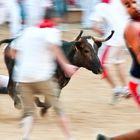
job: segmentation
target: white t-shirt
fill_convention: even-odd
[[[106,23],[106,25],[107,25],[105,29],[106,31],[106,36],[108,36],[111,32],[111,30],[114,30],[115,32],[112,38],[106,42],[105,43],[105,44],[113,46],[120,46],[124,45],[124,38],[123,36],[124,30],[128,21],[128,17],[123,14],[118,10],[122,10],[120,9],[116,9],[118,8],[114,6],[116,5],[107,4],[105,3],[101,3],[97,5],[96,4],[94,11],[90,16],[89,18],[94,22],[99,22]]]
[[[7,87],[9,79],[9,77],[5,75],[0,75],[0,87]]]
[[[19,38],[15,40],[12,46],[14,48],[18,51],[16,59],[16,64],[14,68],[14,75],[13,77],[15,81],[20,82],[34,82],[46,80],[50,78],[54,74],[56,67],[55,61],[55,57],[48,47],[52,44],[61,45],[61,35],[59,30],[52,28],[42,28],[34,27],[30,27],[24,30],[22,34]]]

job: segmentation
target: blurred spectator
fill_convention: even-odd
[[[54,13],[55,19],[58,25],[58,28],[63,31],[67,30],[68,28],[68,26],[66,22],[67,20],[68,5],[68,1],[70,0],[66,1],[68,0],[54,0]]]
[[[46,7],[47,6],[50,4],[51,6],[51,0],[23,0],[24,2],[24,6],[26,13],[26,24],[27,26],[31,26],[38,25],[39,23],[43,18],[44,14],[44,10]]]
[[[9,25],[10,29],[11,37],[16,37],[20,32],[22,30],[26,27],[32,26],[34,25],[38,25],[43,18],[44,14],[44,11],[48,5],[49,4],[53,2],[50,0],[7,0],[6,3],[7,11],[9,19]]]
[[[21,13],[20,8],[18,1],[16,0],[9,0],[6,2],[8,11],[9,21],[10,25],[9,23],[11,37],[13,37],[17,36],[17,35],[22,28],[21,21],[20,11]]]
[[[24,25],[26,24],[26,11],[24,3],[24,0],[18,0],[18,2],[20,10],[21,24],[23,27],[24,29]]]
[[[79,6],[80,6],[80,0],[75,0],[75,4]]]
[[[0,3],[0,25],[7,21],[7,8],[5,0],[1,0]]]
[[[80,6],[82,10],[82,27],[86,29],[92,28],[92,23],[90,19],[89,21],[89,15],[93,12],[95,11],[93,10],[95,5],[96,5],[101,2],[99,1],[101,0],[83,0],[85,1],[81,0],[78,2],[80,2]]]
[[[68,4],[69,5],[75,5],[75,0],[66,0],[66,1]]]
[[[140,8],[139,1],[137,0],[121,0],[128,13],[129,14],[131,19],[129,23],[127,24],[124,35],[125,37],[126,42],[128,50],[129,50],[132,60],[132,64],[130,70],[130,75],[129,88],[132,94],[134,99],[140,108],[140,33]]]
[[[138,2],[140,1],[138,0],[121,0],[128,13],[131,18],[131,19],[126,26],[124,33],[126,43],[132,59],[132,64],[130,70],[130,76],[129,87],[132,94],[135,100],[139,106],[140,107],[140,70],[140,47],[139,49],[140,43],[140,34],[139,36],[140,30],[140,6]],[[137,129],[137,130],[124,133],[110,137],[104,136],[106,135],[99,134],[97,135],[97,139],[95,140],[140,140],[140,129]]]
[[[116,102],[120,96],[129,96],[130,94],[127,86],[127,82],[125,73],[124,68],[124,51],[122,51],[124,46],[125,46],[124,37],[123,38],[124,29],[126,25],[128,18],[124,13],[123,9],[122,11],[120,5],[119,5],[114,1],[109,2],[111,3],[101,3],[95,6],[94,12],[92,13],[90,18],[93,22],[93,31],[97,33],[102,36],[108,34],[112,30],[116,31],[115,32],[112,38],[108,41],[103,44],[103,49],[100,57],[104,72],[103,71],[103,76],[111,86],[113,91],[113,95],[112,104],[116,103]],[[117,74],[117,76],[119,79],[121,83],[120,84],[122,85],[118,86],[118,85],[116,82],[116,81],[112,75],[110,67],[114,65],[115,66]]]

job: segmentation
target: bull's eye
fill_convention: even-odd
[[[89,50],[84,50],[85,53],[89,53]]]

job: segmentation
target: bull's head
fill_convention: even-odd
[[[73,58],[73,60],[74,64],[80,67],[82,67],[87,68],[87,69],[92,71],[93,73],[98,74],[102,73],[102,68],[98,55],[98,49],[101,47],[102,43],[103,42],[109,40],[112,36],[114,32],[113,30],[111,34],[111,35],[106,38],[100,38],[89,36],[84,36],[80,37],[82,33],[81,31],[81,34],[76,38],[75,45],[75,52]]]

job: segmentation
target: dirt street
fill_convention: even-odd
[[[72,125],[73,132],[78,140],[95,140],[96,134],[100,132],[104,133],[108,135],[114,135],[140,128],[139,122],[140,118],[140,110],[132,99],[122,99],[117,105],[113,106],[109,104],[111,100],[112,94],[110,87],[106,81],[101,79],[101,75],[96,75],[85,69],[81,68],[76,73],[72,78],[70,82],[62,91],[60,99],[67,114],[70,118]],[[2,95],[1,93],[0,98],[0,140],[21,140],[21,131],[19,123],[20,115],[20,111],[15,109],[13,105],[13,101],[11,99],[8,95]],[[50,109],[47,116],[42,119],[39,114],[39,110],[37,109],[35,124],[31,137],[31,140],[64,140],[65,138],[60,128],[57,124],[57,120],[54,111]],[[64,33],[64,39],[73,40],[76,36],[79,33],[80,29],[74,30],[71,29],[70,31]],[[1,46],[0,53],[0,74],[7,74],[7,71],[3,62],[2,48]],[[9,36],[8,31],[6,26],[0,26],[0,39],[2,39]],[[125,74],[127,78],[129,77],[128,70],[131,62],[128,54],[126,54]],[[91,34],[92,36],[92,31],[85,31],[84,35]],[[112,67],[112,72],[115,76],[115,70]],[[119,80],[115,80],[119,83]]]

